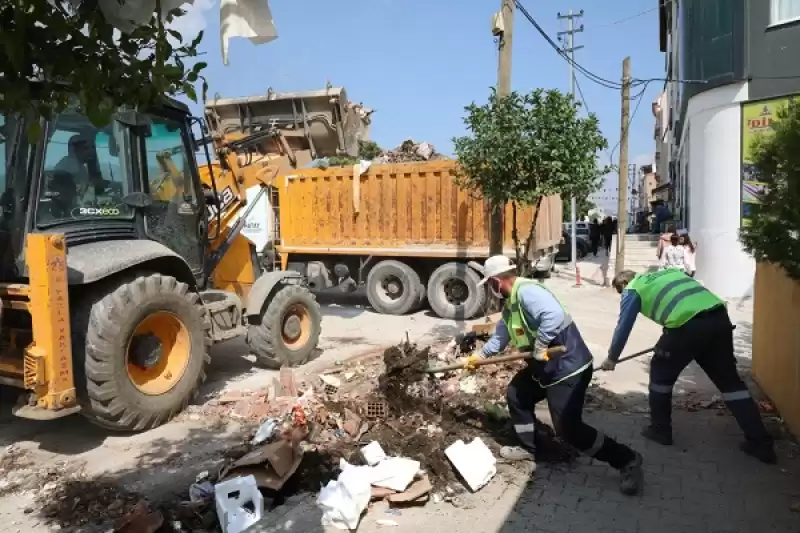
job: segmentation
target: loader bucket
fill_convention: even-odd
[[[304,160],[336,156],[358,157],[358,140],[367,140],[371,112],[359,105],[350,103],[343,88],[330,88],[314,91],[283,93],[269,91],[266,95],[237,98],[218,98],[206,104],[205,113],[210,128],[222,139],[257,139],[258,152],[281,154],[285,151],[275,136],[269,134],[279,132],[291,150],[298,153],[306,152],[308,156],[297,159]]]

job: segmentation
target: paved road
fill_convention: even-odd
[[[400,524],[391,530],[402,533],[442,530],[509,533],[536,531],[584,533],[595,532],[773,532],[792,533],[800,531],[800,515],[791,512],[790,505],[800,501],[798,450],[787,440],[780,441],[780,466],[766,467],[742,456],[737,449],[739,434],[732,420],[724,411],[677,412],[676,419],[676,447],[660,448],[645,442],[637,433],[646,420],[641,407],[646,394],[646,359],[620,365],[615,373],[598,376],[598,383],[637,409],[621,411],[598,410],[587,415],[594,424],[643,452],[646,462],[646,490],[642,496],[630,500],[618,494],[616,475],[605,467],[585,461],[566,470],[541,467],[532,478],[520,470],[504,468],[491,484],[475,495],[464,497],[460,509],[444,503],[404,511],[398,516],[385,513],[379,505],[368,513],[359,530],[368,533],[384,528],[376,520],[388,518]],[[208,458],[218,455],[219,450],[241,441],[234,428],[206,428],[202,421],[175,423],[138,436],[108,436],[77,418],[49,424],[11,423],[0,415],[0,445],[14,441],[36,452],[42,463],[86,461],[89,475],[106,475],[111,481],[156,495],[166,487],[187,487],[197,472],[209,468]],[[450,335],[464,324],[439,320],[422,311],[409,317],[379,316],[350,300],[345,305],[326,302],[322,356],[311,367],[377,349],[408,335],[412,340],[431,341]],[[598,359],[604,355],[616,317],[618,297],[613,291],[589,283],[578,289],[568,280],[555,278],[547,284],[562,298]],[[270,373],[254,369],[241,347],[232,344],[216,350],[209,389],[245,388],[268,381]],[[319,515],[312,498],[299,497],[269,516],[280,531],[320,532]],[[48,532],[33,516],[21,512],[29,502],[23,496],[0,497],[0,531]],[[714,390],[697,369],[690,366],[679,385],[679,392],[698,398],[710,398]],[[735,310],[738,355],[743,369],[749,365],[749,309]],[[652,345],[660,331],[653,325],[641,319],[633,333],[628,347],[632,352]]]

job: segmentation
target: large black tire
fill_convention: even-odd
[[[117,431],[140,431],[154,428],[168,421],[183,410],[196,396],[200,385],[205,381],[207,364],[210,360],[207,351],[209,341],[208,330],[210,325],[198,295],[186,285],[167,275],[151,274],[122,280],[118,283],[106,283],[87,294],[75,304],[72,322],[73,355],[76,365],[76,386],[82,414],[95,424]],[[156,360],[144,361],[145,354],[151,354]],[[151,367],[138,366],[137,362]]]
[[[404,263],[394,260],[384,260],[376,264],[370,271],[367,277],[366,290],[367,299],[372,307],[381,314],[404,315],[419,308],[424,300],[420,293],[423,286],[417,272],[412,268]]]
[[[305,286],[285,284],[279,286],[260,317],[249,325],[246,338],[251,352],[256,356],[259,363],[268,368],[277,369],[283,366],[295,367],[306,363],[312,356],[316,350],[321,332],[321,310],[313,294]]]
[[[433,272],[427,285],[428,300],[434,312],[442,318],[464,320],[473,318],[483,311],[486,300],[486,291],[484,286],[478,286],[481,276],[465,263],[451,262],[442,265]]]

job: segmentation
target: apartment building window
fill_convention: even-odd
[[[771,10],[770,23],[774,25],[796,20],[800,20],[800,0],[771,0]]]

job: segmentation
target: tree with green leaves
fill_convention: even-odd
[[[584,196],[576,198],[576,220],[580,221],[581,220],[588,216],[591,211],[597,208],[594,202],[587,196]],[[563,222],[570,222],[570,216],[571,202],[570,197],[562,197],[563,205]],[[596,192],[597,188],[595,188],[592,192]]]
[[[198,46],[202,38],[202,32],[186,44],[182,35],[166,26],[186,12],[180,9],[174,9],[160,17],[160,9],[155,12],[148,23],[138,26],[128,33],[118,31],[104,18],[96,0],[4,0],[0,6],[0,113],[30,113],[48,118],[76,102],[95,125],[105,125],[119,106],[146,106],[154,104],[164,95],[186,94],[190,99],[197,101],[194,84],[201,80],[204,99],[207,85],[201,73],[207,64],[196,61]]]
[[[465,108],[467,113],[464,122],[470,134],[454,139],[454,150],[459,162],[459,183],[462,187],[480,193],[493,204],[506,205],[511,202],[513,206],[512,232],[517,256],[517,263],[525,274],[530,252],[535,243],[535,230],[542,198],[551,195],[586,197],[598,188],[603,175],[610,169],[598,166],[597,152],[608,147],[607,140],[601,134],[597,117],[593,113],[584,118],[578,115],[579,106],[571,97],[556,90],[537,89],[527,95],[514,92],[501,99],[493,88],[488,103],[481,105],[473,104]],[[535,214],[525,239],[524,245],[520,245],[516,217],[517,207],[535,207]]]
[[[792,100],[786,108],[779,109],[770,133],[757,136],[752,145],[754,175],[752,179],[765,185],[760,204],[751,204],[750,224],[740,229],[740,239],[746,250],[754,256],[756,260],[774,263],[782,266],[791,278],[800,281],[800,103]]]

